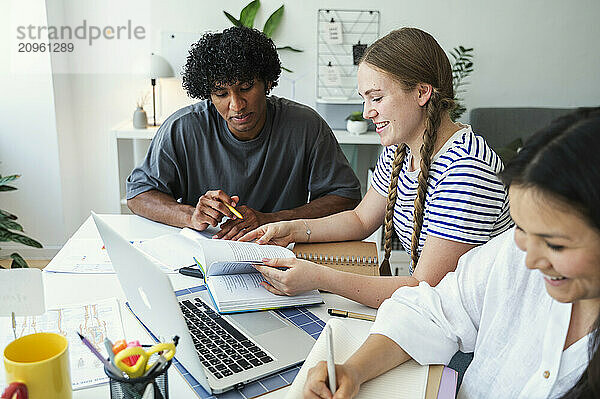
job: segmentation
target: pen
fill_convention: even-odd
[[[154,384],[151,383],[146,386],[146,388],[143,394],[142,399],[154,399]]]
[[[159,356],[159,357],[149,369],[145,372],[144,377],[150,376],[151,375],[155,372],[161,368],[167,363],[167,359],[162,355]]]
[[[84,345],[88,347],[93,354],[104,364],[104,366],[117,376],[122,376],[123,374],[122,373],[116,366],[111,363],[101,355],[98,351],[83,335],[78,332],[77,333]]]
[[[15,341],[17,339],[16,332],[16,325],[15,312],[11,312],[12,324],[13,333]]]
[[[114,354],[112,349],[113,345],[113,343],[107,338],[105,338],[104,343],[106,349],[108,353],[109,358],[112,364],[114,364]]]
[[[242,219],[243,219],[243,217],[239,211],[238,211],[232,206],[226,203],[225,204],[228,208],[237,218]]]
[[[337,389],[336,382],[335,368],[333,346],[333,339],[331,327],[329,324],[326,324],[325,329],[327,344],[327,365],[329,384],[329,389],[333,395]]]
[[[376,316],[359,313],[352,312],[341,310],[329,308],[328,311],[329,315],[339,317],[359,319],[369,321],[375,321]]]

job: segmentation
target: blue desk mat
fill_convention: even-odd
[[[173,364],[184,378],[199,398],[206,399],[248,399],[274,391],[292,383],[300,369],[301,365],[297,365],[248,384],[241,388],[228,391],[224,393],[212,395],[205,391],[196,379],[192,377],[186,369],[175,359],[173,359]],[[300,328],[316,340],[326,323],[304,307],[296,307],[277,310],[274,311],[278,314]],[[207,288],[204,285],[175,291],[176,296],[181,296],[205,290]],[[127,303],[129,308],[137,319],[151,336],[155,340],[157,339],[148,328],[137,317]]]

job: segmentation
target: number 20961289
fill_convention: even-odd
[[[33,42],[35,43],[26,42],[18,43],[18,53],[44,52],[52,52],[56,53],[63,52],[74,52],[74,43],[41,43]]]

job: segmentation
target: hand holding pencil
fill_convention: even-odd
[[[231,219],[244,218],[241,214],[235,207],[239,201],[239,196],[230,196],[222,190],[212,190],[207,192],[199,198],[191,218],[191,227],[198,230],[204,230],[209,226],[216,227],[222,220],[225,216]]]
[[[211,226],[216,227],[226,216],[230,219],[220,225],[221,230],[212,238],[235,240],[238,239],[246,233],[264,224],[274,221],[271,213],[263,213],[244,205],[238,205],[240,200],[239,196],[230,196],[222,190],[209,191],[200,197],[192,215],[189,227],[202,231]]]

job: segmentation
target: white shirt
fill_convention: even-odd
[[[547,294],[541,272],[527,269],[525,265],[525,253],[516,247],[513,228],[483,245],[468,252],[460,258],[456,272],[449,273],[435,288],[422,281],[418,287],[401,287],[380,308],[370,334],[383,334],[396,342],[420,364],[447,364],[456,351],[474,352],[474,358],[466,372],[457,398],[557,398],[576,383],[588,364],[588,336],[582,338],[563,351],[571,314],[571,303],[558,303]]]

